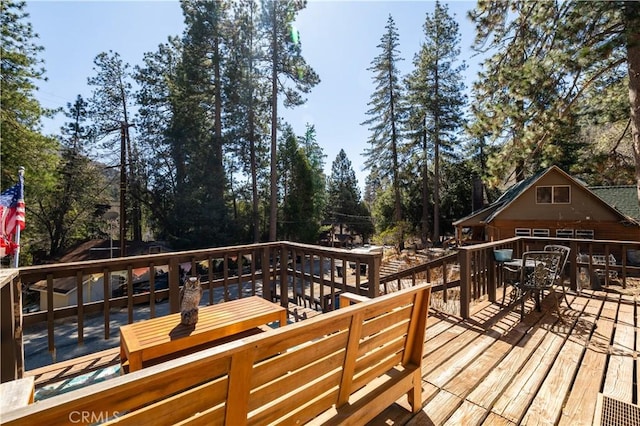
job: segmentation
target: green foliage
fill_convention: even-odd
[[[343,149],[341,149],[332,165],[332,172],[327,182],[328,203],[325,218],[333,224],[345,225],[352,231],[363,236],[363,240],[367,241],[374,231],[371,215],[366,205],[361,199],[360,192],[356,178],[351,163]],[[341,229],[340,233],[344,233]]]
[[[581,129],[588,122],[625,119],[629,117],[629,98],[624,111],[620,89],[625,85],[628,49],[625,30],[629,28],[624,13],[633,2],[622,5],[617,2],[529,2],[518,0],[504,1],[481,1],[471,15],[477,27],[476,47],[480,52],[489,53],[474,89],[476,99],[473,111],[476,120],[471,129],[476,138],[486,138],[501,148],[488,161],[490,181],[496,185],[512,176],[520,179],[552,164],[567,166],[591,160],[592,148],[583,148],[583,143],[593,144],[592,140],[580,138],[586,134]],[[575,157],[576,152],[587,154],[579,159]]]
[[[302,46],[299,35],[296,31],[297,37],[291,37],[292,29],[297,13],[306,6],[306,1],[296,0],[262,0],[262,27],[269,41],[266,51],[271,71],[271,132],[270,183],[269,241],[276,240],[277,219],[277,139],[278,117],[277,113],[279,94],[284,94],[283,105],[289,107],[302,105],[307,100],[302,96],[309,91],[321,81],[315,72],[306,62],[301,53]]]
[[[302,147],[298,144],[297,139],[290,126],[285,126],[279,148],[279,167],[280,185],[282,197],[282,218],[280,222],[281,228],[278,232],[287,240],[310,243],[316,242],[320,233],[319,208],[314,203],[314,171]]]
[[[426,227],[428,223],[429,194],[432,194],[433,216],[433,239],[438,241],[440,234],[441,169],[444,161],[455,161],[460,132],[463,125],[463,108],[465,101],[462,73],[467,66],[463,63],[456,66],[460,52],[460,37],[458,24],[448,13],[447,7],[436,2],[433,14],[428,14],[423,27],[425,39],[418,54],[414,58],[414,70],[406,79],[408,101],[411,105],[407,132],[410,137],[410,142],[407,146],[409,161],[415,163],[416,174],[422,177],[421,205],[423,210],[420,222],[423,243],[427,242],[428,231]],[[427,161],[433,158],[433,183],[429,192],[429,166]]]
[[[58,159],[57,155],[58,145],[55,139],[40,134],[40,119],[53,112],[44,110],[34,96],[38,81],[43,80],[45,71],[38,56],[42,49],[35,41],[37,37],[27,19],[29,15],[24,12],[25,2],[2,1],[0,5],[0,29],[1,33],[0,46],[0,146],[1,168],[0,173],[1,191],[16,183],[18,179],[18,167],[25,166],[26,227],[21,236],[22,260],[30,257],[29,250],[38,248],[38,241],[46,239],[45,235],[39,227],[35,226],[34,215],[39,197],[47,194],[56,184],[55,170]]]

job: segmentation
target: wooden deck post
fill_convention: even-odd
[[[16,329],[16,325],[19,318],[14,317],[16,314],[21,315],[21,306],[16,309],[14,302],[17,296],[15,286],[16,282],[20,282],[16,278],[18,274],[18,269],[4,269],[0,271],[0,300],[1,304],[0,309],[1,319],[0,317],[1,331],[0,382],[5,382],[17,379],[22,376],[19,370],[23,368],[20,364],[22,353],[22,335],[20,335],[20,347],[18,347],[18,342],[15,337]]]
[[[368,280],[368,298],[375,298],[379,296],[380,276],[380,270],[382,257],[382,253],[370,258],[367,266]]]
[[[461,317],[466,319],[470,317],[471,286],[471,269],[472,269],[470,252],[466,247],[461,247],[458,252],[458,259],[460,267],[460,313]]]

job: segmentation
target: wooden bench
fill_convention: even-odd
[[[253,296],[199,308],[199,321],[192,327],[180,324],[180,313],[172,314],[120,327],[121,342],[120,353],[121,362],[126,370],[135,371],[143,368],[143,363],[168,356],[177,353],[183,354],[193,348],[202,348],[203,345],[247,331],[268,323],[278,321],[281,326],[287,324],[287,309],[257,296]]]
[[[297,323],[212,348],[42,401],[30,406],[3,413],[3,422],[8,425],[27,424],[66,424],[71,413],[89,413],[87,422],[110,420],[132,425],[185,423],[208,425],[319,424],[364,424],[406,394],[414,414],[422,408],[421,372],[425,332],[431,287],[418,286],[353,305]]]

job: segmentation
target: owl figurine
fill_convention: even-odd
[[[202,294],[202,290],[199,277],[188,277],[185,281],[180,293],[181,319],[181,323],[187,326],[194,326],[198,320],[198,308]]]

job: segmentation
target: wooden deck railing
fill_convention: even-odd
[[[640,278],[640,241],[593,240],[538,237],[517,237],[508,239],[458,248],[458,259],[460,267],[460,298],[461,302],[460,313],[462,317],[467,318],[470,312],[468,303],[485,295],[492,301],[496,301],[497,289],[499,285],[497,269],[498,265],[493,256],[493,249],[513,248],[513,258],[521,258],[525,251],[543,249],[545,245],[554,244],[569,246],[571,250],[567,264],[567,268],[564,272],[569,281],[570,288],[574,290],[600,284],[607,286],[616,274],[623,288],[627,286],[627,279],[631,277]]]
[[[434,300],[441,293],[446,304],[449,290],[458,288],[459,314],[464,318],[469,317],[471,302],[486,297],[492,301],[497,300],[498,276],[492,250],[499,248],[512,248],[516,257],[520,257],[524,251],[538,249],[547,244],[569,245],[572,249],[567,274],[571,287],[576,290],[581,278],[585,287],[584,277],[599,277],[605,286],[616,275],[625,287],[628,277],[640,277],[640,267],[636,262],[640,252],[640,242],[517,237],[509,239],[459,248],[456,252],[384,277],[380,276],[382,253],[339,249],[287,242],[278,242],[159,254],[122,258],[20,268],[18,280],[25,287],[40,281],[46,282],[47,309],[23,315],[23,327],[46,322],[49,350],[54,353],[56,345],[55,322],[64,318],[76,318],[78,345],[84,342],[86,317],[101,313],[104,317],[104,339],[110,338],[111,308],[127,309],[129,323],[134,322],[134,306],[139,303],[149,303],[149,317],[156,317],[156,298],[169,298],[169,312],[177,312],[179,308],[179,287],[184,275],[199,275],[207,294],[205,301],[209,304],[251,295],[259,295],[287,306],[290,298],[306,298],[309,303],[324,311],[334,310],[338,292],[348,291],[374,298],[383,293],[425,282],[433,283]],[[127,286],[126,295],[112,297],[111,276],[122,275],[126,283],[133,283],[133,271],[145,267],[149,272],[149,292],[134,294],[131,284]],[[53,302],[54,284],[57,279],[74,279],[78,305],[55,308]],[[101,277],[104,294],[109,295],[103,300],[83,302],[83,283],[92,275]],[[168,271],[168,289],[155,290],[156,272],[159,268]],[[586,254],[582,262],[577,262],[576,253]],[[603,258],[604,264],[596,263]]]
[[[46,282],[46,310],[25,314],[23,320],[24,327],[42,322],[47,323],[48,347],[52,353],[55,349],[55,320],[73,317],[77,318],[77,342],[82,345],[84,338],[84,323],[87,315],[99,313],[104,314],[104,338],[109,340],[111,308],[127,308],[129,324],[134,321],[134,305],[141,303],[149,303],[150,318],[156,316],[156,299],[169,298],[169,312],[179,312],[179,287],[185,275],[200,275],[203,289],[208,291],[206,303],[211,304],[220,300],[214,300],[214,293],[219,295],[224,301],[250,295],[260,295],[271,300],[278,299],[285,308],[290,298],[302,293],[313,299],[333,301],[337,290],[348,290],[374,297],[378,295],[378,273],[382,256],[381,251],[372,253],[307,245],[288,242],[277,242],[260,244],[158,254],[102,260],[49,265],[42,265],[20,268],[19,279],[24,288],[40,281]],[[54,308],[55,279],[75,279],[76,305]],[[104,300],[84,302],[84,284],[90,276],[100,276],[102,281]],[[133,271],[147,267],[149,274],[149,291],[141,294],[133,294]],[[111,285],[113,275],[122,275],[126,284],[126,295],[113,297]],[[168,271],[168,289],[155,290],[156,272],[160,269]],[[357,272],[366,269],[366,275],[356,274],[354,280],[348,277],[347,266],[353,264]],[[333,310],[333,303],[327,303],[323,308]],[[338,265],[345,265],[342,274],[338,274]]]

